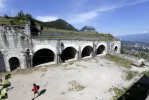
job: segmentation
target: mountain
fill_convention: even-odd
[[[49,28],[53,28],[66,30],[77,31],[72,25],[61,19],[59,19],[54,21],[48,22],[44,22]]]
[[[85,26],[79,31],[86,31],[93,32],[97,32],[94,27],[90,26]]]
[[[127,41],[140,42],[149,43],[149,33],[143,33],[141,34],[133,34],[129,35],[119,36],[117,37],[120,38],[122,40]]]

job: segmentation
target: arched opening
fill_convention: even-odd
[[[11,72],[12,71],[18,68],[19,66],[20,68],[20,63],[18,58],[17,57],[13,57],[9,59],[9,64]]]
[[[36,28],[31,28],[31,35],[38,35],[39,30]]]
[[[105,50],[105,46],[104,45],[100,45],[97,50],[97,55],[102,54],[103,54],[103,53]]]
[[[45,63],[49,62],[53,62],[55,57],[55,56],[54,52],[49,49],[42,49],[38,50],[38,51],[34,53],[33,58],[33,66],[34,66]]]
[[[66,60],[73,59],[75,58],[77,51],[75,48],[71,47],[68,47],[64,49],[61,54],[61,58],[62,62],[65,62]]]
[[[114,53],[117,53],[118,48],[119,47],[115,46],[114,51]]]
[[[82,51],[82,58],[88,56],[90,56],[92,54],[93,48],[90,46],[86,46]]]

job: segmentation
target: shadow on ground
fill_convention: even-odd
[[[149,99],[145,99],[149,96],[149,77],[145,75],[143,75],[131,88],[127,90],[125,94],[124,94],[119,98],[116,100],[147,100]]]
[[[42,95],[45,94],[46,90],[47,89],[44,89],[39,92],[40,94],[36,97],[31,100],[33,100]]]

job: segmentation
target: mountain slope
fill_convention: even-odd
[[[63,29],[66,30],[76,31],[76,29],[71,25],[65,21],[61,19],[57,19],[59,20],[49,22],[45,22],[45,24],[47,24],[49,28]]]

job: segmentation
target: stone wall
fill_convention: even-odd
[[[16,28],[16,26],[1,26],[0,29],[0,41],[1,45],[0,43],[1,48],[0,48],[3,58],[3,59],[5,63],[5,69],[8,71],[10,71],[10,67],[9,60],[14,57],[19,59],[20,67],[23,68],[27,67],[26,64],[26,56],[25,58],[26,53],[26,49],[31,47],[30,44],[30,40],[28,34],[29,34],[27,30],[26,29],[27,26],[25,26],[22,30],[22,26],[21,28],[19,27]]]
[[[74,55],[74,60],[81,60],[82,58],[82,53],[85,48],[86,48],[85,54],[87,55],[91,50],[91,53],[87,56],[92,57],[109,54],[119,54],[121,49],[121,42],[119,41],[91,41],[71,40],[61,40],[57,39],[55,40],[40,38],[36,39],[32,39],[30,33],[30,28],[29,24],[24,26],[19,27],[15,26],[0,26],[0,71],[11,71],[12,69],[12,67],[17,67],[23,69],[23,68],[32,67],[33,65],[33,58],[35,53],[40,50],[45,49],[51,50],[54,54],[54,59],[53,63],[61,63],[62,61],[61,54],[62,56],[63,51],[67,49],[68,48],[76,50],[76,55]],[[104,49],[102,53],[100,55],[101,50],[97,50],[101,47],[101,49]],[[11,64],[16,64],[16,66],[12,66]],[[98,54],[97,56],[97,52],[99,52]],[[73,53],[75,52],[74,50]]]

